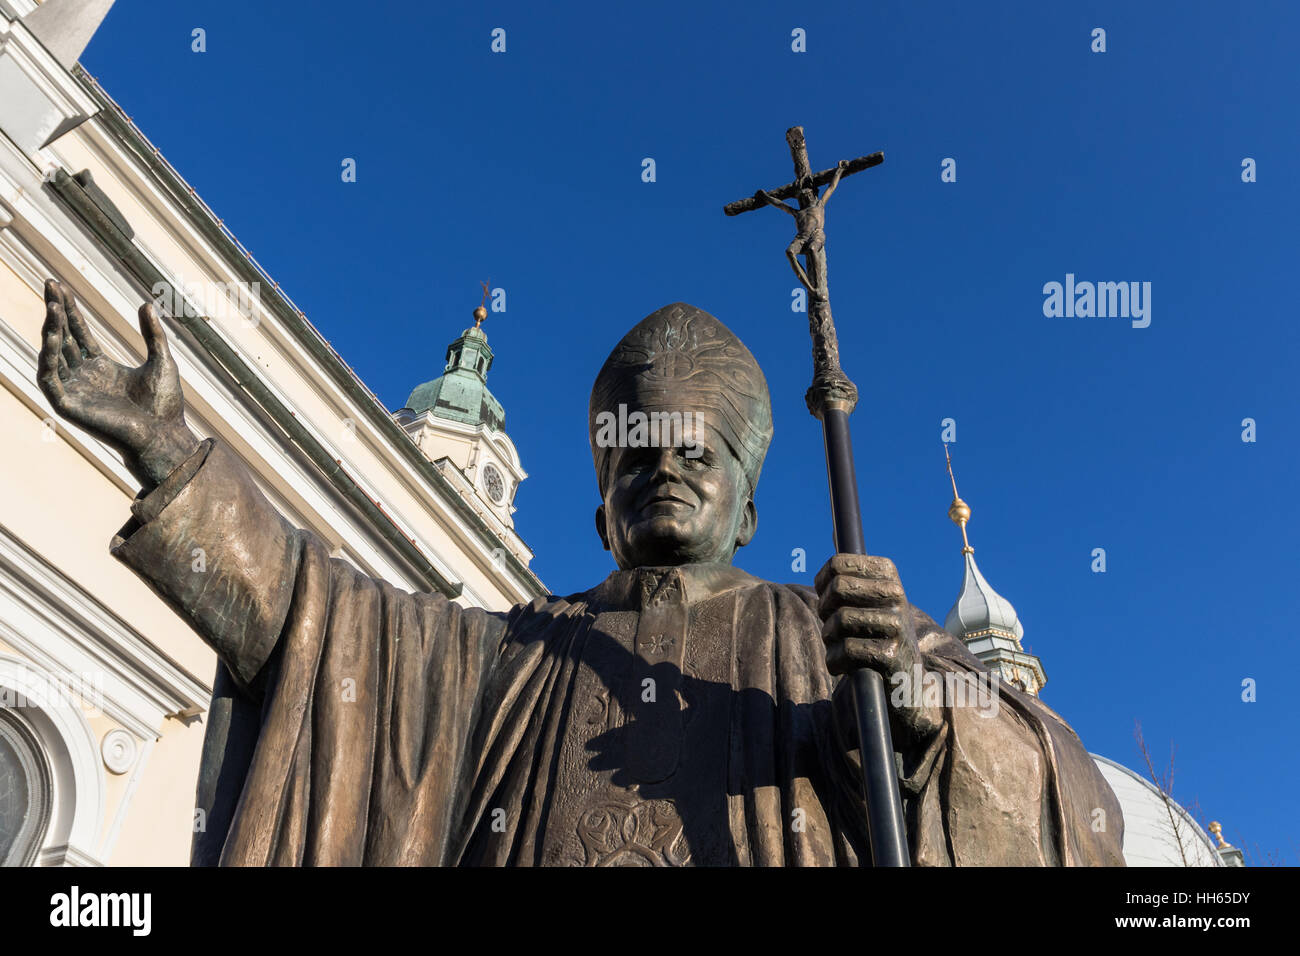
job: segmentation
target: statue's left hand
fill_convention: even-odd
[[[815,581],[823,627],[821,632],[827,648],[827,666],[832,674],[844,674],[865,666],[883,676],[893,722],[912,736],[925,739],[941,725],[942,716],[934,705],[925,706],[919,690],[909,694],[915,667],[924,665],[908,603],[895,565],[886,557],[837,553],[817,574]]]

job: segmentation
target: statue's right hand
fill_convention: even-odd
[[[179,376],[158,314],[152,303],[140,307],[139,323],[148,354],[144,364],[136,368],[123,367],[104,354],[78,310],[72,293],[52,278],[45,285],[46,312],[37,377],[38,385],[59,415],[120,451],[126,465],[147,489],[155,485],[194,452],[198,442],[184,421],[184,403]]]

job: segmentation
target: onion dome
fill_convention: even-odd
[[[443,375],[416,387],[398,414],[408,421],[427,412],[434,416],[474,426],[484,423],[499,431],[505,431],[504,409],[486,386],[487,374],[492,365],[493,355],[481,326],[487,315],[487,309],[481,305],[474,310],[475,326],[466,329],[447,347]]]
[[[1023,628],[1012,605],[991,587],[981,573],[975,561],[972,548],[965,552],[965,574],[958,598],[946,617],[944,626],[946,630],[963,639],[991,632],[998,632],[1013,637],[1018,641],[1023,637]]]
[[[995,591],[983,576],[974,559],[974,550],[969,543],[966,527],[971,515],[971,507],[958,496],[950,459],[945,446],[949,474],[953,490],[953,500],[947,515],[961,529],[965,570],[960,592],[944,623],[945,630],[962,640],[970,651],[1011,686],[1035,695],[1045,684],[1047,679],[1040,660],[1035,656],[1025,652],[1021,644],[1024,631],[1012,604]]]

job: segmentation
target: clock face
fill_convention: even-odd
[[[505,493],[505,484],[501,474],[494,464],[488,462],[483,469],[483,483],[489,497],[495,504],[500,504],[504,501]]]

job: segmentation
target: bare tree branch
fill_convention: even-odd
[[[1160,794],[1169,818],[1170,825],[1184,868],[1192,865],[1188,859],[1184,838],[1185,826],[1181,808],[1175,809],[1176,805],[1172,795],[1176,751],[1172,741],[1169,762],[1167,771],[1162,775],[1156,771],[1149,749],[1143,737],[1140,721],[1135,721],[1135,738],[1148,770],[1148,774]]]

